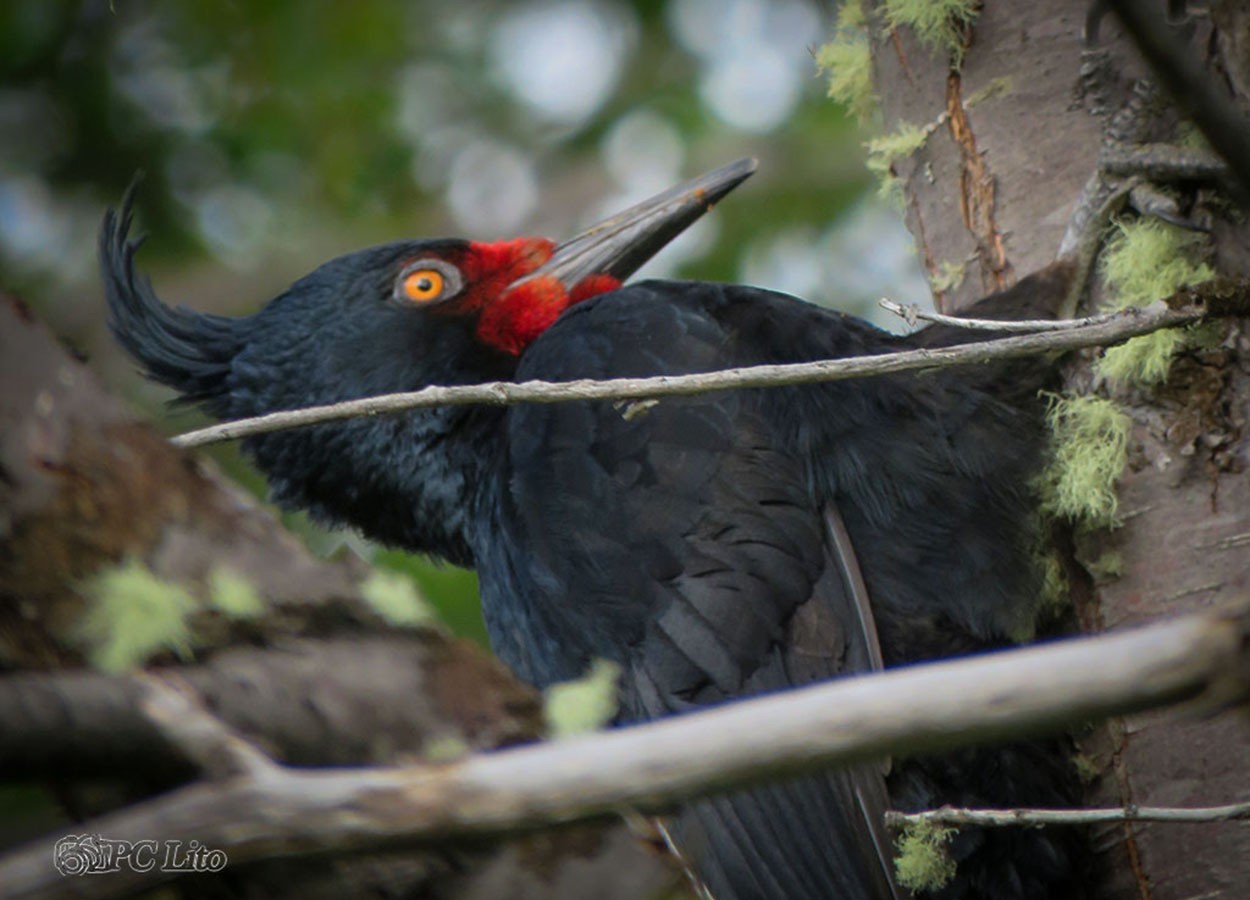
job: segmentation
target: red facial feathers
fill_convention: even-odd
[[[539,276],[509,289],[510,285],[534,271],[551,257],[554,250],[552,242],[539,238],[520,238],[514,240],[489,243],[470,243],[462,259],[454,261],[463,273],[466,285],[463,295],[436,311],[454,314],[478,314],[476,333],[483,343],[510,354],[518,355],[557,319],[562,311],[572,304],[620,287],[621,281],[608,275],[591,275],[569,289],[552,276]]]
[[[489,243],[470,242],[461,260],[451,260],[459,266],[466,285],[463,295],[447,307],[449,312],[464,314],[482,310],[500,297],[512,283],[529,274],[551,258],[555,248],[554,242],[541,238],[518,238],[512,240]]]

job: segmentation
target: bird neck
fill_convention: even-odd
[[[245,448],[269,478],[274,500],[285,507],[307,509],[315,520],[327,525],[353,527],[372,540],[411,551],[427,553],[464,567],[474,563],[468,532],[477,494],[495,467],[502,409],[466,406],[416,410],[392,416],[363,419],[262,436],[246,441]]]

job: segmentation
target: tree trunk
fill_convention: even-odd
[[[908,26],[885,30],[885,9],[877,8],[872,47],[874,85],[887,135],[909,126],[931,127],[923,146],[891,167],[903,187],[905,216],[927,270],[943,290],[934,292],[939,308],[950,313],[1051,263],[1097,160],[1110,119],[1149,92],[1148,69],[1111,15],[1097,23],[1097,44],[1082,45],[1090,3],[1077,0],[1015,0],[986,3],[962,35],[962,64],[952,68],[950,52],[925,46]],[[1152,387],[1112,387],[1093,372],[1096,354],[1082,355],[1067,370],[1068,391],[1110,397],[1132,418],[1128,466],[1118,481],[1119,527],[1073,527],[1073,600],[1082,626],[1093,630],[1245,598],[1250,562],[1250,482],[1242,472],[1250,447],[1245,425],[1250,409],[1250,366],[1243,322],[1233,321],[1202,349],[1185,350],[1173,361],[1167,381]],[[1090,805],[1201,806],[1247,799],[1250,732],[1245,717],[1231,714],[1199,721],[1166,714],[1135,717],[1081,738],[1081,750],[1099,769],[1088,790]],[[1159,899],[1243,895],[1250,872],[1250,829],[1239,823],[1113,827],[1097,836],[1107,879],[1096,897]],[[1230,2],[1172,29],[1211,71],[1212,83],[1244,104],[1248,97],[1247,15]],[[1220,274],[1244,274],[1250,266],[1250,226],[1210,191],[1188,183],[1178,188],[1189,218],[1210,224],[1208,260]],[[1107,291],[1101,272],[1091,282],[1087,302],[1096,304]]]

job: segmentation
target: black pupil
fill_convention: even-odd
[[[434,286],[433,280],[429,276],[424,276],[418,280],[417,287],[419,292],[427,292],[432,290]]]

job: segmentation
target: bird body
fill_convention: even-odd
[[[945,371],[761,390],[724,391],[655,403],[592,401],[506,407],[444,407],[258,435],[243,445],[269,478],[276,499],[377,539],[477,568],[492,646],[519,676],[540,687],[580,676],[597,657],[620,665],[622,722],[681,713],[737,697],[1003,644],[1032,625],[1036,613],[1035,518],[1028,488],[1043,445],[1038,410],[1004,399],[986,376]],[[669,194],[661,215],[645,204],[610,223],[623,234],[603,257],[604,228],[559,246],[533,238],[487,245],[459,241],[401,242],[343,257],[323,266],[253,316],[230,320],[166,307],[134,273],[127,215],[106,219],[100,254],[116,334],[152,375],[224,419],[439,384],[644,376],[892,352],[918,343],[784,295],[752,288],[698,282],[648,281],[621,287],[630,270],[749,173],[739,164]],[[895,804],[1062,802],[1059,764],[1033,744],[1014,749],[987,751],[833,771],[693,804],[674,825],[680,847],[719,898],[898,898],[882,816],[889,786]],[[1061,897],[1071,873],[1069,841],[1035,833],[967,833],[957,880],[940,897]]]

